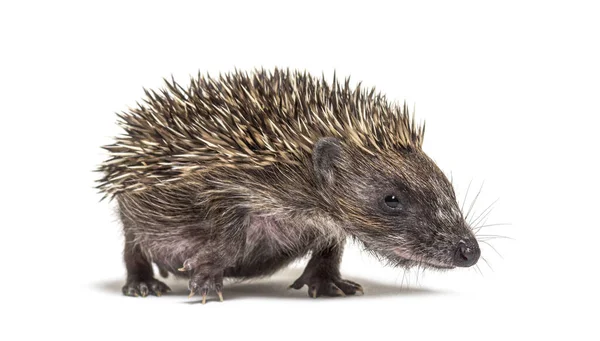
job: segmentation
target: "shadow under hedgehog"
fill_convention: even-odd
[[[169,273],[189,278],[190,296],[200,294],[204,303],[209,290],[214,290],[222,301],[223,277],[244,279],[272,274],[292,261],[311,253],[305,272],[290,286],[297,290],[307,284],[310,297],[352,295],[364,291],[359,284],[342,278],[339,269],[345,240],[350,237],[394,266],[410,267],[415,265],[441,269],[471,266],[477,262],[480,252],[477,242],[458,205],[452,185],[436,165],[422,150],[424,126],[417,126],[405,107],[391,102],[373,89],[350,88],[348,79],[342,84],[334,77],[332,84],[303,72],[276,69],[272,71],[257,70],[250,74],[237,71],[214,78],[198,75],[185,89],[173,80],[161,91],[147,91],[143,104],[118,115],[125,133],[108,146],[109,158],[98,168],[104,175],[98,187],[105,197],[116,198],[125,236],[124,258],[128,277],[122,293],[131,296],[160,295],[170,289],[153,277],[152,262],[164,277]]]

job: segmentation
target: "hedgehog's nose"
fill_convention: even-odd
[[[480,250],[477,242],[471,241],[464,242],[466,241],[461,240],[458,244],[455,251],[454,256],[454,265],[460,267],[469,267],[475,264],[478,260],[480,256]]]

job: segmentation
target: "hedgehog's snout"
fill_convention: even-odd
[[[477,263],[481,253],[478,243],[476,241],[468,240],[461,240],[457,245],[454,252],[453,263],[455,266],[462,267],[469,267]]]

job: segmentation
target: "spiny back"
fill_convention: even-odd
[[[220,167],[246,168],[251,167],[262,167],[278,163],[299,164],[312,149],[313,144],[321,137],[338,137],[347,143],[371,154],[390,149],[421,149],[425,126],[418,127],[409,116],[407,108],[390,102],[374,89],[361,90],[360,84],[355,88],[350,88],[348,79],[341,85],[335,77],[332,84],[303,72],[276,69],[272,72],[258,70],[251,74],[239,72],[221,75],[216,79],[199,75],[185,89],[173,80],[165,82],[167,87],[158,92],[145,90],[147,98],[138,107],[118,115],[125,134],[117,137],[115,143],[104,147],[111,157],[98,167],[104,174],[98,187],[107,197],[126,191],[141,191],[150,186],[172,183],[192,172],[201,172]]]

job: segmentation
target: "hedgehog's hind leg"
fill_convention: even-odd
[[[217,295],[220,301],[223,301],[223,279],[225,270],[233,266],[243,246],[245,234],[240,233],[236,233],[234,238],[222,238],[213,240],[212,243],[206,245],[190,257],[184,260],[182,267],[177,270],[184,273],[190,278],[189,282],[190,298],[199,294],[202,298],[202,304],[206,303],[207,296],[210,291],[214,291]]]
[[[150,294],[161,296],[162,294],[171,290],[166,284],[154,278],[153,273],[152,264],[143,253],[139,245],[135,243],[128,233],[126,235],[124,253],[124,260],[127,271],[127,278],[126,283],[122,289],[123,294],[127,296],[140,296],[144,297]]]
[[[189,285],[190,292],[189,297],[196,295],[202,295],[202,304],[206,304],[206,298],[210,290],[214,290],[220,301],[224,301],[222,293],[223,287],[223,278],[224,270],[232,260],[228,260],[228,253],[221,254],[217,257],[215,257],[216,252],[212,252],[210,247],[207,247],[208,250],[201,250],[190,258],[185,260],[182,267],[178,269],[181,272],[186,272],[190,278]]]

